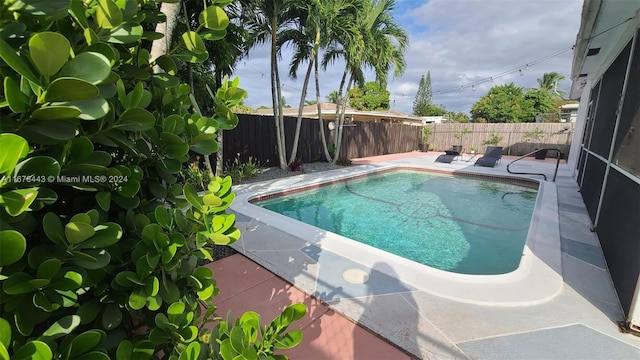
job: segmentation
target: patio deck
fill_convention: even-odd
[[[295,244],[301,240],[240,213],[236,223],[244,235],[233,247],[244,255],[238,254],[210,264],[222,293],[216,299],[218,314],[223,315],[230,309],[236,316],[247,310],[257,311],[268,322],[286,306],[295,302],[304,302],[309,309],[305,318],[293,325],[304,330],[304,338],[301,345],[284,353],[294,359],[609,359],[640,359],[640,338],[618,332],[616,322],[624,319],[596,235],[589,230],[591,224],[574,179],[565,165],[561,163],[556,183],[550,185],[557,190],[557,202],[561,258],[560,274],[563,282],[558,293],[543,302],[517,306],[482,305],[451,300],[418,289],[410,284],[383,276],[389,272],[381,258],[382,267],[371,269],[370,278],[361,291],[341,278],[342,268],[353,267],[353,261],[338,254],[323,250],[323,260],[301,251]],[[353,160],[354,164],[372,167],[385,166],[390,164],[427,166],[443,170],[471,170],[489,174],[504,175],[511,157],[505,156],[495,168],[473,168],[473,162],[455,161],[450,164],[433,163],[439,153],[424,153],[414,152]],[[514,170],[542,172],[552,176],[555,161],[522,160]],[[274,182],[238,186],[235,191],[239,194],[255,190]],[[300,177],[318,176],[311,173]],[[231,206],[234,211],[243,207]]]

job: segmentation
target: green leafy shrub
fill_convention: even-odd
[[[482,145],[497,145],[502,141],[503,137],[492,131],[489,138],[482,142]]]
[[[224,171],[226,175],[231,177],[235,181],[241,182],[245,179],[253,178],[257,176],[260,172],[261,167],[259,162],[253,157],[249,157],[248,162],[241,162],[239,158],[237,158],[231,163],[227,165],[225,171]]]
[[[163,18],[156,0],[94,0],[18,1],[8,0],[0,4],[0,72],[3,77],[0,114],[0,359],[148,359],[155,356],[170,359],[229,358],[212,350],[220,348],[239,331],[214,317],[213,297],[218,293],[211,269],[197,265],[199,259],[212,260],[207,245],[233,243],[240,235],[234,215],[225,213],[234,199],[231,177],[213,179],[200,196],[192,184],[178,185],[177,176],[191,151],[205,156],[217,151],[216,130],[233,128],[238,120],[229,108],[239,103],[245,94],[236,81],[226,81],[215,94],[216,111],[209,117],[188,112],[194,103],[188,86],[176,78],[176,61],[201,61],[208,56],[201,39],[220,39],[229,21],[222,7],[230,2],[226,0],[211,1],[200,16],[200,28],[181,35],[178,46],[151,62],[148,47],[149,41],[163,36],[150,30]],[[244,355],[277,347],[283,342],[292,347],[301,340],[298,332],[286,333],[286,326],[305,310],[295,306],[295,317],[284,314],[262,343],[242,342],[239,349]],[[203,326],[216,321],[213,335]],[[155,63],[165,70],[161,74],[151,71]]]
[[[422,140],[424,143],[428,143],[429,141],[429,139],[433,132],[433,127],[428,125],[424,125],[422,129]]]
[[[335,143],[331,142],[328,146],[328,152],[332,158],[336,150],[336,146]]]
[[[533,130],[524,132],[523,136],[525,141],[532,141],[538,144],[538,145],[542,144],[543,141],[546,135],[544,131],[537,127]]]
[[[195,161],[189,162],[184,166],[182,168],[179,174],[179,181],[184,184],[185,183],[191,183],[195,187],[197,191],[202,191],[206,190],[207,186],[212,179],[212,177],[209,172],[200,165],[198,156]]]
[[[464,136],[464,135],[473,133],[474,132],[470,129],[465,127],[465,128],[458,133],[455,133],[453,136],[456,140],[461,141]]]
[[[296,346],[302,339],[302,330],[293,330],[287,333],[283,333],[291,323],[302,318],[306,312],[306,307],[302,304],[294,304],[289,306],[267,326],[261,325],[259,315],[254,312],[248,312],[244,314],[234,322],[229,312],[226,321],[221,322],[219,326],[213,330],[212,338],[221,340],[209,343],[210,358],[217,359],[221,358],[216,354],[220,354],[222,359],[226,360],[241,359],[277,359],[283,355],[274,355],[276,349],[285,350]]]

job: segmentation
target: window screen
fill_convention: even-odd
[[[640,263],[637,258],[640,253],[640,202],[640,186],[630,179],[614,169],[610,170],[606,187],[597,232],[606,258],[615,287],[619,295],[621,304],[624,310],[628,314],[629,309],[640,270]]]
[[[586,206],[592,221],[595,221],[596,214],[603,183],[606,166],[604,162],[589,153],[586,162],[586,166],[584,171],[583,180],[581,188],[581,193]]]
[[[591,151],[596,153],[605,158],[609,159],[609,153],[612,141],[618,106],[620,99],[626,73],[631,46],[630,41],[605,73],[603,77],[593,126],[593,130],[589,147]]]
[[[636,41],[631,67],[618,130],[615,145],[615,149],[613,163],[619,166],[637,177],[640,177],[640,80],[640,41]]]
[[[598,104],[600,88],[602,81],[599,81],[592,89],[590,93],[590,104],[587,113],[583,139],[583,146],[588,149],[590,144],[593,126],[594,120],[594,115],[596,111]]]

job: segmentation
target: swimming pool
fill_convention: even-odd
[[[437,269],[462,274],[496,275],[514,271],[520,264],[538,191],[529,187],[465,176],[457,176],[414,170],[394,170],[335,182],[303,191],[251,202],[257,205],[286,216]]]
[[[367,283],[353,285],[344,275],[354,269],[371,274],[382,264],[391,270],[384,273],[398,283],[451,300],[483,305],[520,306],[543,303],[562,291],[562,272],[556,184],[520,175],[514,176],[500,170],[456,164],[443,167],[433,163],[434,157],[417,158],[399,163],[363,165],[236,186],[236,199],[230,209],[237,215],[236,226],[242,230],[242,237],[231,247],[309,294],[319,293],[322,299],[340,289],[348,289],[355,294],[366,294]],[[501,182],[510,182],[538,188],[535,206],[518,269],[508,273],[493,275],[471,275],[436,269],[356,241],[344,236],[305,223],[257,206],[253,202],[289,194],[302,192],[331,183],[398,170],[434,171],[451,175],[463,174]]]

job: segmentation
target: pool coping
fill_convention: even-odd
[[[515,175],[503,176],[492,173],[483,172],[481,168],[470,170],[446,170],[426,165],[363,165],[318,173],[300,175],[287,178],[239,186],[235,187],[236,199],[230,209],[256,221],[252,225],[255,231],[262,227],[299,240],[294,247],[299,246],[298,250],[310,245],[318,246],[322,251],[328,251],[369,269],[382,257],[390,265],[398,280],[433,295],[465,303],[499,306],[526,306],[546,302],[561,292],[563,283],[561,263],[560,231],[557,202],[557,193],[555,184],[524,176]],[[301,188],[318,186],[322,183],[398,169],[402,170],[413,169],[460,175],[505,179],[538,184],[538,194],[521,262],[518,269],[510,273],[498,275],[470,275],[451,273],[426,266],[312,226],[251,204],[252,199]],[[273,259],[264,259],[258,251],[252,251],[244,239],[232,246],[263,266],[293,283],[300,288],[311,294],[315,291],[314,284],[307,281],[296,283],[296,274],[289,273],[285,258],[281,264],[275,264]]]

